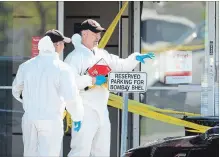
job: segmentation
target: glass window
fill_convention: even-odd
[[[146,104],[154,106],[158,108],[195,113],[200,113],[201,109],[200,100],[201,100],[201,96],[200,92],[179,92],[175,87],[182,85],[196,85],[200,86],[204,71],[205,53],[205,36],[207,32],[205,32],[205,19],[204,12],[205,14],[206,3],[202,2],[162,2],[156,3],[144,1],[141,6],[141,24],[140,28],[141,36],[141,50],[143,54],[151,51],[155,53],[156,56],[154,60],[148,60],[145,64],[141,64],[141,71],[147,72],[148,76],[148,90],[145,94],[141,94],[141,101]],[[165,123],[144,117],[141,117],[141,144],[156,139],[171,136],[175,136],[184,135],[184,128],[177,126]],[[179,118],[183,118],[183,116],[175,116]]]
[[[57,17],[57,2],[45,2],[37,1],[33,2],[29,1],[25,2],[9,2],[5,1],[0,3],[0,45],[1,49],[0,54],[0,71],[1,75],[0,80],[0,86],[11,86],[19,65],[32,57],[32,37],[39,37],[43,36],[47,29],[56,29]],[[22,104],[13,98],[11,93],[11,89],[0,89],[0,152],[0,156],[22,156],[23,151],[21,125],[21,118],[23,114]]]
[[[163,19],[151,19],[147,20],[141,21],[141,33],[143,42],[150,43],[148,44],[153,44],[157,42],[168,42],[172,43],[179,39],[185,32],[192,30],[193,29],[189,26],[185,24],[167,21]]]
[[[201,78],[204,71],[204,62],[202,62],[204,59],[205,46],[204,42],[205,38],[205,20],[204,16],[205,8],[205,3],[199,2],[163,2],[150,4],[153,2],[143,2],[143,6],[141,16],[141,49],[142,53],[146,53],[152,51],[156,53],[156,57],[153,61],[149,61],[149,64],[141,65],[142,70],[148,72],[148,86],[176,86],[179,84],[201,84]],[[184,5],[187,8],[183,8]],[[153,66],[149,66],[150,63]],[[198,8],[196,7],[198,4]]]

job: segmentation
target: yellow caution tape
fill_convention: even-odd
[[[157,112],[169,114],[175,114],[189,116],[202,116],[199,114],[187,112],[184,112],[172,110],[164,109],[157,108],[153,106],[147,105],[146,103],[147,108]],[[136,102],[132,104],[138,103]]]
[[[72,120],[70,115],[66,109],[64,112],[63,120],[64,118],[66,121],[66,126],[65,133],[68,132],[69,126],[71,129],[72,125]]]
[[[103,36],[100,42],[99,43],[98,47],[100,48],[104,48],[109,40],[111,36],[114,31],[116,26],[117,26],[117,24],[126,8],[127,8],[128,2],[129,1],[125,2],[119,12],[116,16],[114,20],[113,20],[111,24]]]
[[[181,119],[166,115],[160,113],[175,114],[177,114],[189,116],[200,116],[200,114],[191,113],[185,112],[176,111],[160,109],[152,106],[141,103],[138,102],[133,100],[129,100],[128,105],[128,111],[133,113],[138,114],[142,116],[150,118],[164,122],[175,125],[182,126],[197,130],[197,132],[202,133],[204,133],[207,129],[211,128],[205,126],[182,120]],[[122,109],[122,105],[123,105],[121,97],[116,95],[110,94],[110,99],[109,97],[108,105],[109,105],[116,108]],[[70,116],[69,113],[67,113],[66,118],[67,127],[65,132],[66,132],[69,130],[67,129],[72,127],[72,121]]]
[[[101,85],[101,87],[108,88],[108,84],[106,83],[105,83]],[[95,88],[97,86],[95,85],[91,86],[89,86],[89,89]]]
[[[67,111],[65,110],[63,116],[63,120],[66,116],[67,114]]]
[[[137,102],[135,105],[131,103],[128,103],[128,111],[133,113],[138,114],[142,116],[157,120],[167,123],[186,127],[197,130],[201,132],[205,132],[206,130],[210,128],[210,127],[205,126],[201,125],[186,121],[182,120],[181,119],[166,115],[150,110],[150,109],[143,105],[137,105]],[[116,103],[115,98],[118,97],[118,98],[120,97],[112,94],[111,95],[109,99],[108,104],[109,105],[116,108],[122,109],[122,105],[123,105],[122,101]],[[129,100],[129,102],[136,102],[133,100]],[[143,103],[138,103],[141,104]]]
[[[141,53],[145,53],[150,52],[159,53],[172,50],[183,51],[191,51],[200,50],[205,48],[205,45],[203,44],[201,45],[193,45],[189,46],[183,45],[168,47],[161,48],[157,49],[153,50],[155,49],[141,49]]]
[[[171,114],[177,114],[187,116],[201,116],[200,114],[185,112],[170,110],[166,109],[162,109],[146,104],[141,103],[134,100],[129,100],[128,102],[129,104],[137,106],[137,110],[142,110],[149,109],[153,111],[162,113]],[[115,104],[122,103],[122,97],[112,94],[110,94],[110,98],[113,102],[114,101]]]
[[[66,118],[66,128],[65,133],[67,133],[70,127],[71,129],[72,126],[72,121],[71,117],[69,113],[67,113]]]
[[[208,127],[190,122],[182,120],[181,119],[166,115],[165,115],[161,113],[178,114],[189,116],[199,116],[199,114],[184,112],[175,111],[169,110],[165,110],[157,108],[152,106],[137,102],[133,100],[129,100],[128,103],[128,111],[146,117],[161,121],[167,123],[176,125],[181,126],[187,127],[195,130],[200,133],[204,133],[206,130],[210,128],[211,127]],[[108,105],[109,105],[116,108],[122,109],[123,102],[121,97],[113,94],[110,94],[110,99],[109,97]],[[67,122],[66,132],[69,130],[67,129],[72,127],[72,122],[71,118],[69,114],[67,114],[66,117],[66,124]]]
[[[200,133],[205,133],[200,131],[197,130],[193,130],[189,129],[191,130],[187,129],[185,130],[189,132]]]

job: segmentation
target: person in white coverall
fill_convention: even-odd
[[[66,58],[64,62],[68,63],[72,68],[73,72],[75,73],[77,85],[80,90],[80,95],[81,95],[84,107],[84,118],[82,122],[82,126],[81,131],[77,132],[72,129],[71,150],[68,155],[68,157],[87,157],[91,156],[100,157],[110,157],[110,131],[111,129],[107,104],[109,96],[109,91],[101,85],[107,82],[105,76],[100,76],[93,78],[88,75],[85,75],[85,72],[88,68],[93,66],[98,61],[103,58],[113,71],[121,72],[124,71],[129,71],[133,70],[140,61],[143,62],[145,58],[150,58],[154,57],[153,54],[143,55],[139,53],[135,53],[131,54],[128,58],[122,59],[115,55],[109,54],[106,50],[97,48],[97,45],[99,41],[101,36],[101,32],[106,31],[95,20],[89,19],[81,23],[81,36],[78,34],[74,34],[72,38],[73,43],[75,48]],[[86,87],[94,85],[95,83],[96,87],[87,90]]]
[[[49,30],[39,42],[38,47],[39,51],[39,55],[27,61],[20,65],[15,79],[14,79],[12,87],[12,93],[15,98],[22,103],[25,112],[22,118],[22,128],[24,148],[24,157],[56,157],[60,156],[64,132],[63,123],[63,119],[65,107],[71,115],[72,120],[76,122],[83,120],[84,111],[81,98],[79,95],[79,91],[76,85],[74,76],[68,65],[59,59],[59,54],[63,51],[65,43],[70,43],[71,39],[63,36],[58,30]]]

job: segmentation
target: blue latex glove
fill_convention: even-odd
[[[81,126],[81,121],[77,121],[75,122],[74,123],[74,131],[78,132],[80,130]]]
[[[144,64],[145,63],[144,59],[149,58],[149,59],[153,59],[155,56],[153,52],[149,52],[149,53],[142,55],[138,55],[136,56],[136,60],[139,61]]]
[[[99,75],[100,76],[96,76],[96,80],[95,85],[101,85],[105,83],[106,83],[107,80],[105,76]]]

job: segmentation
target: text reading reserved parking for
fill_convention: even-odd
[[[118,91],[143,91],[145,90],[146,82],[146,73],[114,73],[110,75],[109,86],[109,90]]]

